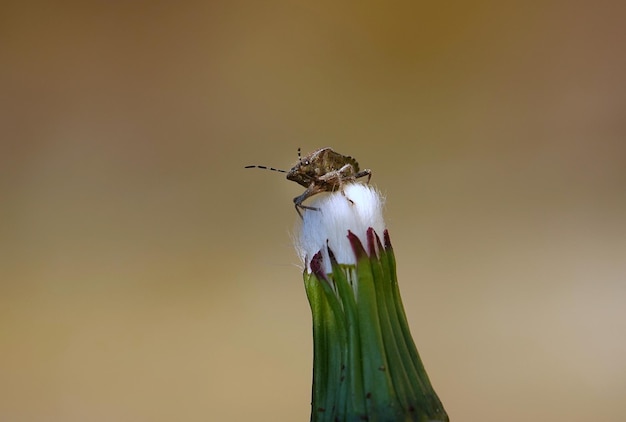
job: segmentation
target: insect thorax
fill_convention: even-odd
[[[296,165],[288,172],[287,179],[298,183],[303,186],[307,187],[313,183],[320,183],[320,179],[324,176],[331,176],[328,181],[330,185],[334,185],[341,180],[350,178],[356,175],[359,171],[359,167],[358,163],[354,158],[337,153],[330,148],[324,148],[314,152],[307,156],[300,159]]]

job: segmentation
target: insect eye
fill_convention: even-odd
[[[307,160],[305,160],[304,163],[305,165],[309,165],[311,163]]]

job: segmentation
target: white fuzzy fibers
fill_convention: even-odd
[[[373,187],[359,183],[351,183],[344,186],[343,193],[339,191],[323,195],[317,195],[312,198],[307,205],[320,210],[305,210],[299,236],[296,240],[296,247],[308,271],[310,272],[310,259],[321,250],[325,273],[331,273],[331,265],[326,246],[331,248],[339,264],[356,264],[356,259],[350,243],[347,237],[349,231],[356,234],[367,251],[366,230],[371,227],[381,238],[385,229],[385,225],[382,214],[384,200],[381,196]]]

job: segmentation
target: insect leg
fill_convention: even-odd
[[[367,169],[365,169],[359,172],[354,176],[356,180],[357,179],[366,176],[368,176],[367,180],[367,184],[369,184],[371,177],[371,170]]]
[[[323,189],[318,185],[313,183],[299,196],[294,198],[293,200],[296,210],[302,219],[302,215],[299,209],[307,209],[312,210],[319,211],[319,208],[312,207],[304,205],[302,205],[303,201],[312,196],[323,191]]]
[[[344,197],[354,206],[354,202],[346,196],[344,189],[344,181],[351,181],[355,180],[355,176],[352,175],[354,171],[352,164],[347,164],[338,170],[332,171],[319,178],[324,180],[333,185],[333,191],[339,190]]]

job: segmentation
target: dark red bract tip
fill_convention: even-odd
[[[370,257],[374,257],[378,255],[376,253],[375,238],[376,234],[373,228],[369,227],[367,230],[366,235],[368,247],[369,255]]]
[[[348,229],[348,234],[347,236],[351,244],[354,253],[357,259],[358,260],[365,256],[367,256],[367,254],[359,238],[353,233],[349,230]]]
[[[392,245],[391,245],[389,233],[387,229],[385,229],[384,234],[384,239],[385,249],[392,249]]]
[[[317,278],[327,280],[326,275],[323,268],[323,262],[322,255],[321,251],[318,251],[312,258],[310,264],[311,271],[314,273]]]
[[[327,244],[327,249],[329,256],[330,262],[331,260],[331,266],[335,266],[337,263],[337,261],[333,251],[332,250],[328,245],[328,241]]]
[[[379,253],[380,252],[384,250],[382,245],[381,240],[377,233],[375,231],[374,233],[376,238],[376,242]]]

